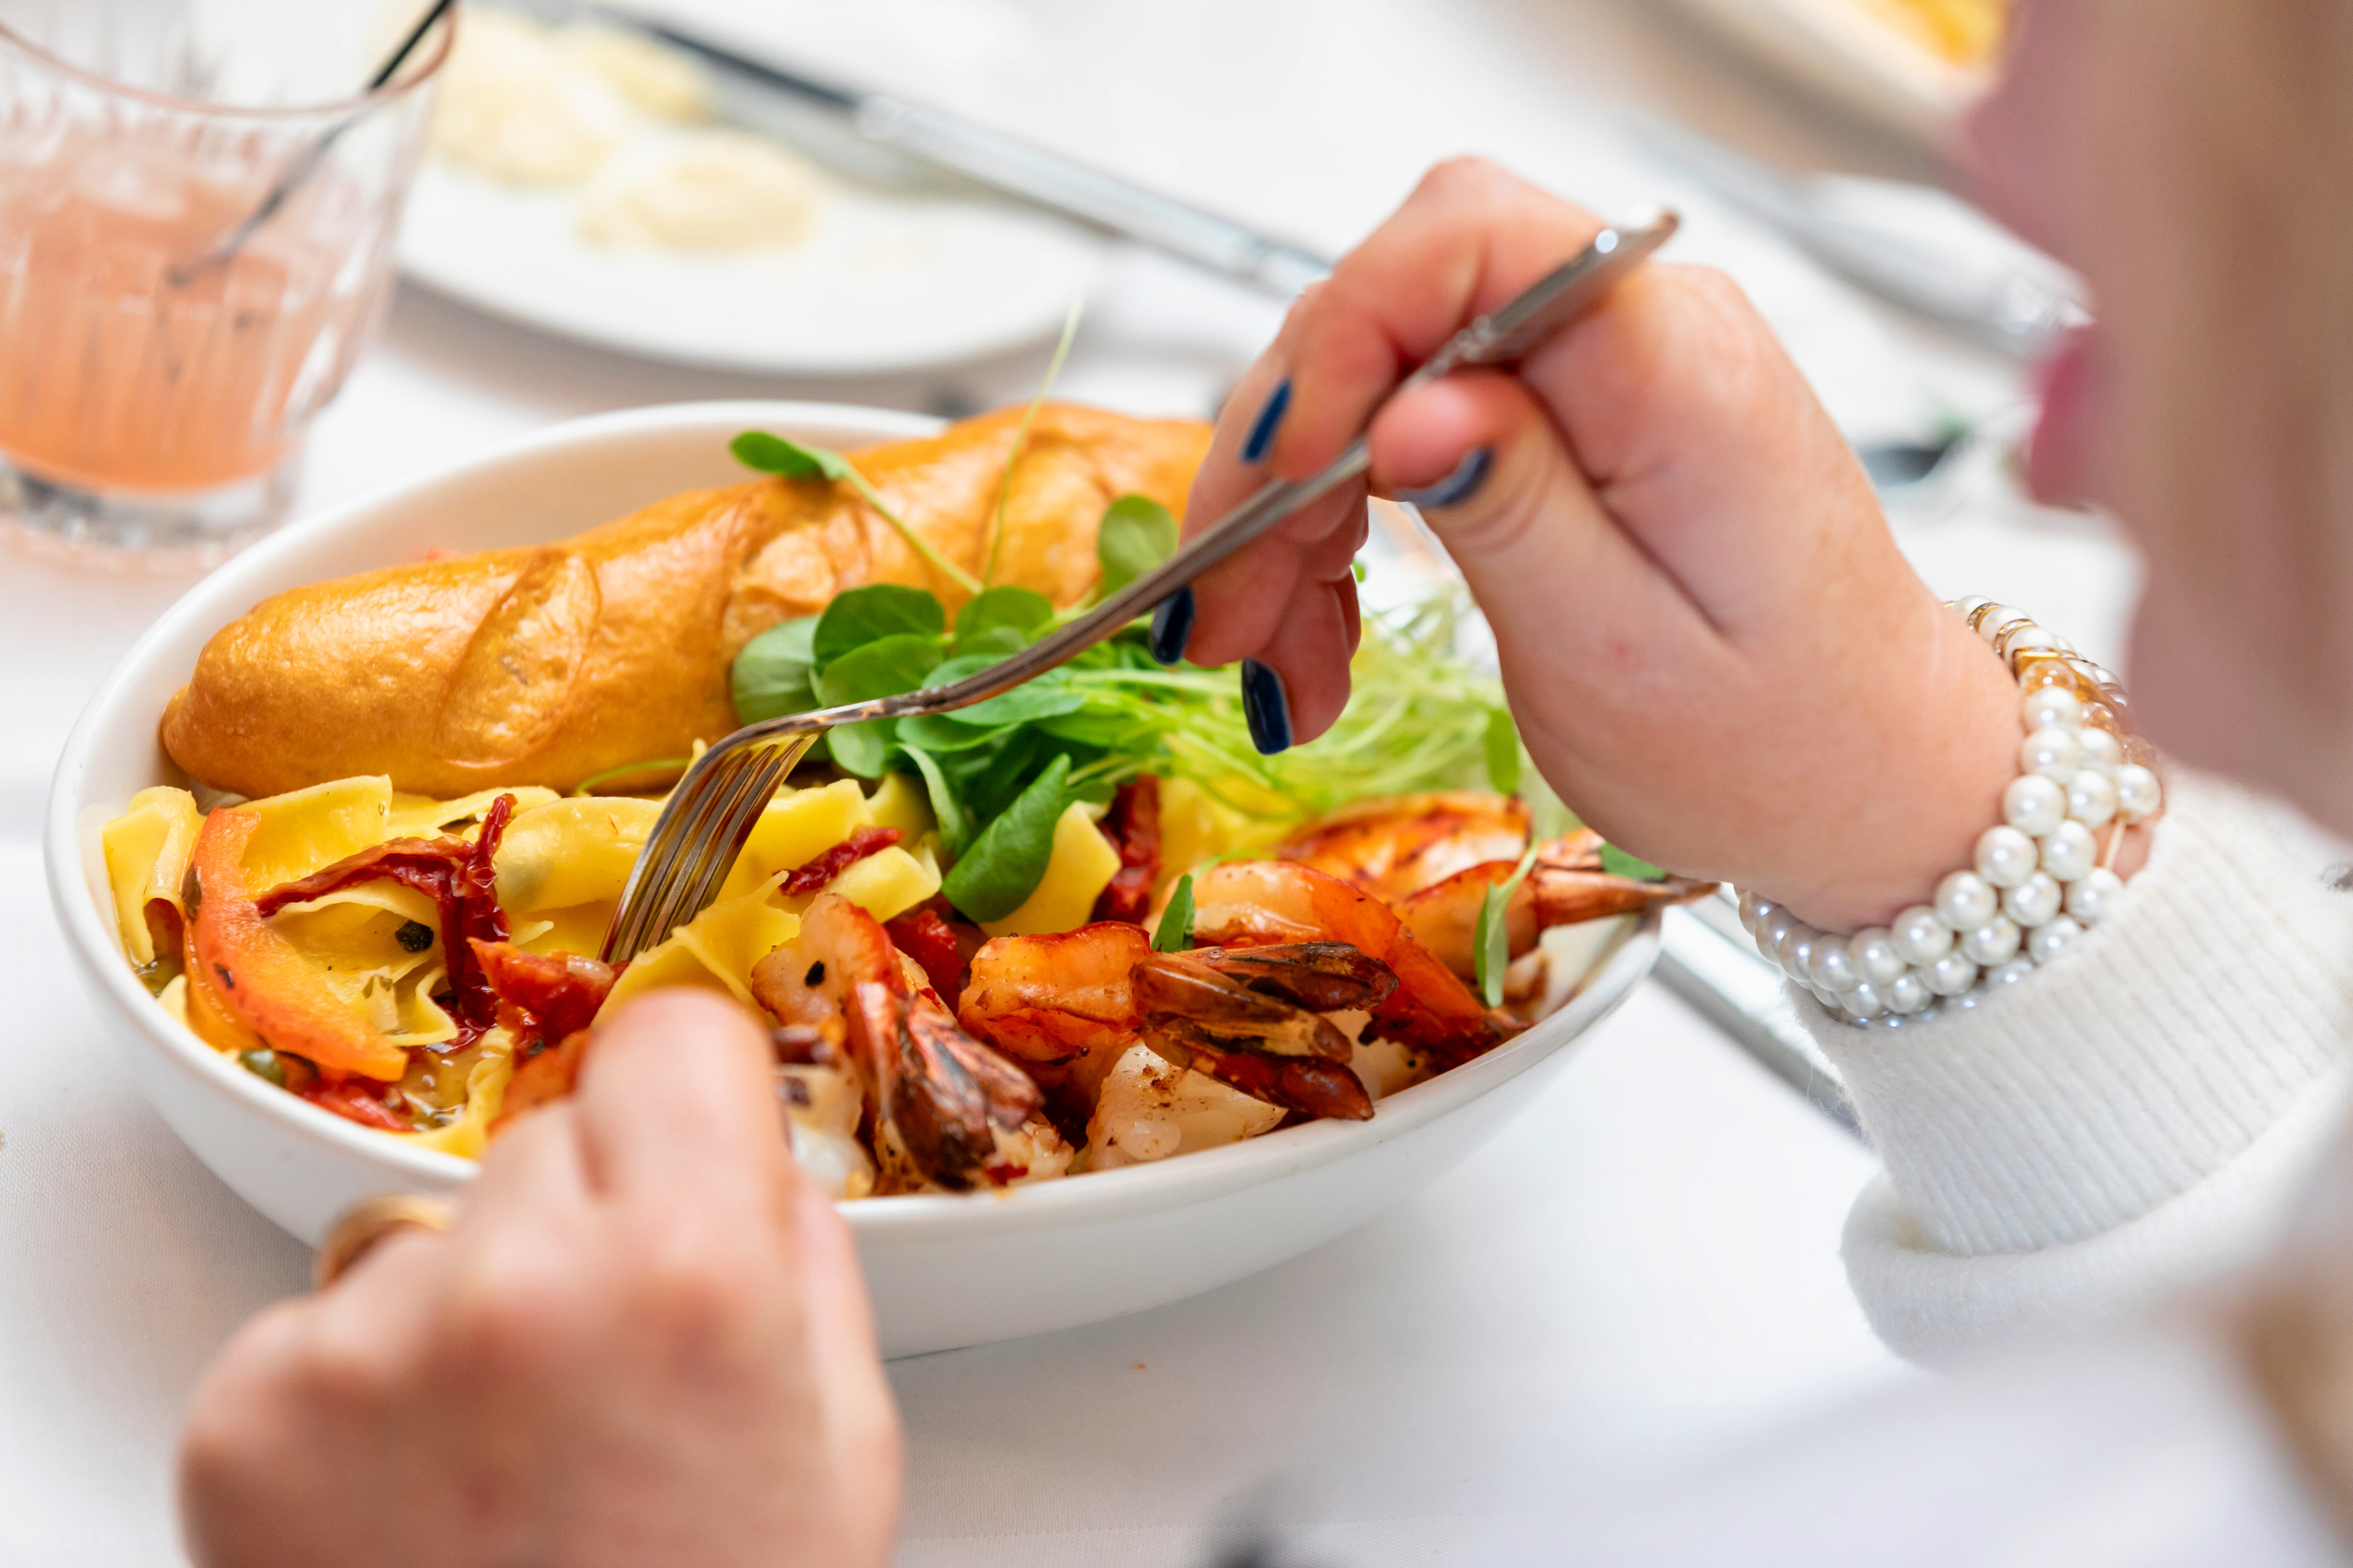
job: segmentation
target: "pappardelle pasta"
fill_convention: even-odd
[[[1526,808],[1500,795],[1450,792],[1366,805],[1290,835],[1270,859],[1218,859],[1251,832],[1248,821],[1184,781],[1131,783],[1108,808],[1065,807],[1039,886],[1005,919],[977,925],[942,900],[938,829],[922,791],[895,773],[870,790],[852,778],[778,792],[712,906],[617,973],[592,960],[660,801],[518,787],[443,802],[396,793],[385,776],[350,778],[204,814],[188,790],[149,788],[103,830],[104,851],[124,953],[166,1010],[243,1069],[343,1118],[428,1148],[475,1158],[511,1118],[567,1090],[596,1017],[635,994],[667,984],[721,990],[775,1026],[780,1093],[801,1161],[838,1195],[1012,1185],[1223,1145],[1313,1115],[1367,1116],[1375,1100],[1499,1043],[1576,983],[1607,929],[1572,924],[1687,895],[1687,885],[1612,875],[1589,832],[1530,848]],[[1508,1007],[1490,1008],[1472,992],[1477,908],[1525,862],[1505,909]],[[1140,872],[1148,920],[1099,920],[1123,870]],[[1154,850],[1174,838],[1195,861],[1180,877]],[[1168,916],[1179,885],[1190,909],[1180,932]]]

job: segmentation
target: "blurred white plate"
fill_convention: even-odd
[[[1683,6],[1788,75],[1858,113],[1925,142],[1936,142],[1990,82],[1989,73],[1954,65],[1854,0],[1679,0]]]
[[[411,279],[481,310],[543,331],[658,359],[742,371],[807,374],[882,374],[964,362],[1050,336],[1102,274],[1107,247],[1099,238],[1044,216],[984,202],[898,198],[837,186],[807,243],[787,248],[726,254],[612,248],[591,243],[577,231],[577,190],[540,190],[501,184],[429,158],[414,186],[399,244],[400,265]]]

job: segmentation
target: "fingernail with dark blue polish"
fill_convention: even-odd
[[[1482,485],[1492,469],[1493,455],[1492,447],[1482,446],[1471,451],[1451,473],[1433,485],[1420,489],[1401,489],[1396,493],[1396,500],[1420,509],[1440,509],[1456,505],[1470,498]]]
[[[1149,649],[1154,658],[1164,665],[1172,666],[1183,659],[1195,622],[1196,609],[1193,589],[1188,585],[1179,589],[1160,602],[1154,611],[1150,632]]]
[[[1247,436],[1240,460],[1248,464],[1255,464],[1262,460],[1269,452],[1289,406],[1292,395],[1292,382],[1287,378],[1277,385],[1263,406]]]
[[[1254,659],[1246,659],[1241,666],[1240,684],[1247,722],[1253,742],[1261,754],[1272,755],[1287,750],[1293,742],[1293,724],[1285,686],[1280,674],[1271,667]]]

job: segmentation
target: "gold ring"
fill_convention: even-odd
[[[396,1231],[414,1228],[444,1233],[451,1228],[454,1217],[451,1206],[441,1199],[412,1194],[390,1194],[365,1198],[345,1208],[331,1225],[314,1257],[314,1289],[325,1290],[378,1244]]]

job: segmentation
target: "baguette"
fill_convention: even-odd
[[[194,780],[256,798],[355,774],[389,774],[396,790],[444,797],[522,783],[566,789],[607,770],[685,754],[734,729],[729,668],[746,640],[784,618],[818,612],[840,590],[879,581],[930,587],[954,611],[965,595],[935,573],[848,484],[767,478],[672,497],[565,542],[388,567],[275,595],[213,637],[161,720],[163,747]],[[1120,494],[1143,493],[1180,514],[1209,428],[1192,421],[1148,422],[1073,405],[1046,405],[1037,416],[1008,495],[997,581],[1032,587],[1064,607],[1083,598],[1098,579],[1094,533],[1105,507]],[[1015,408],[959,423],[937,437],[869,447],[854,457],[860,470],[905,522],[944,556],[979,576],[1023,410]]]

